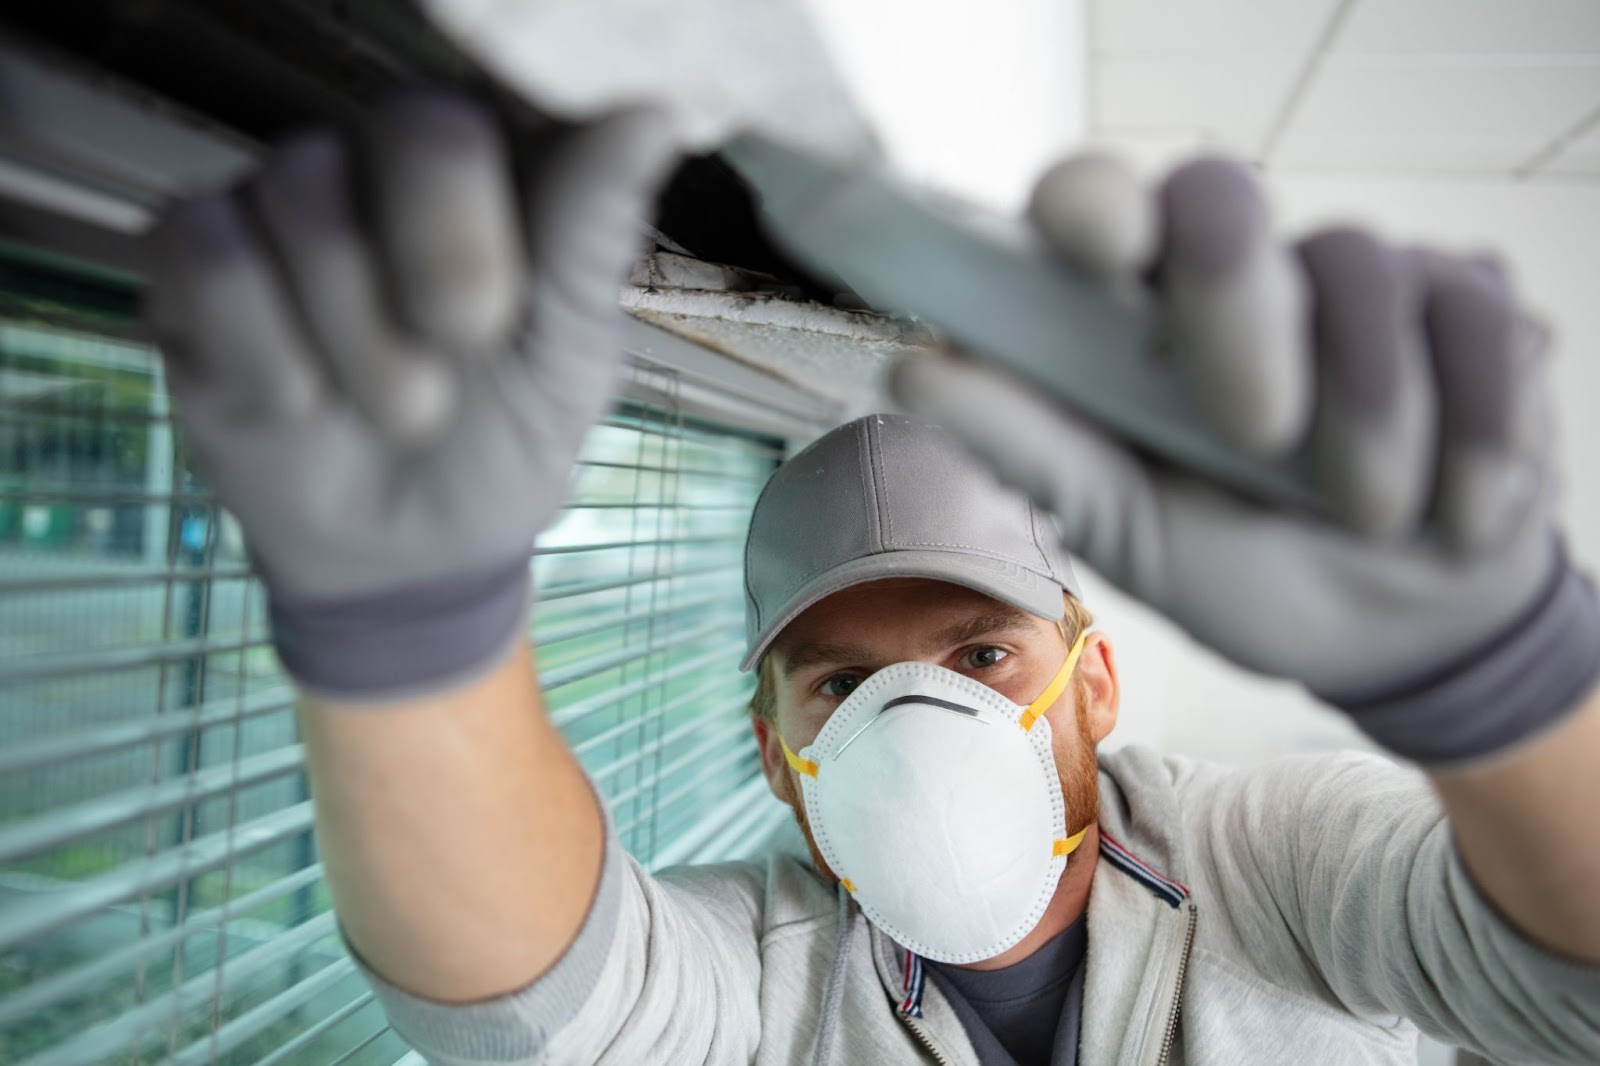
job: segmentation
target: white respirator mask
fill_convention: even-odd
[[[826,862],[872,922],[901,945],[934,962],[967,963],[989,959],[1016,945],[1038,924],[1086,827],[1069,837],[1066,812],[1051,743],[1051,729],[1043,714],[1067,687],[1083,648],[1085,635],[1080,635],[1054,679],[1031,705],[1017,705],[981,682],[940,666],[922,662],[900,662],[873,673],[842,701],[812,743],[796,753],[780,738],[787,761],[801,777],[805,808],[815,842]]]

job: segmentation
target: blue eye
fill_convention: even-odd
[[[971,650],[964,657],[967,665],[973,669],[982,669],[996,665],[1011,654],[1004,649],[994,646],[982,646]]]
[[[845,698],[860,684],[861,678],[857,676],[848,674],[838,674],[830,677],[823,682],[819,690],[824,695],[835,698]]]

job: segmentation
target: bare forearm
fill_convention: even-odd
[[[306,698],[301,709],[321,852],[343,929],[365,961],[385,977],[418,995],[451,1003],[485,998],[523,986],[550,967],[577,935],[598,882],[603,844],[601,814],[575,759],[546,715],[527,646],[523,646],[490,674],[454,692],[379,707],[342,705]]]
[[[1600,689],[1590,694],[1581,709],[1555,730],[1503,758],[1469,769],[1435,773],[1432,778],[1449,814],[1461,856],[1479,887],[1510,921],[1530,937],[1567,956],[1600,964],[1600,834],[1594,823],[1600,808]]]

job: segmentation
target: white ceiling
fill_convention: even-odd
[[[1256,159],[1274,170],[1496,176],[1515,179],[1600,181],[1600,0],[1090,0],[1091,79],[1089,105],[1092,135],[1158,161],[1208,145]]]

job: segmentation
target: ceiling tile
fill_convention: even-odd
[[[1528,154],[1510,146],[1396,142],[1381,144],[1289,144],[1273,156],[1270,169],[1275,172],[1303,172],[1444,175],[1468,175],[1490,177],[1509,177],[1513,169],[1527,158]]]
[[[1382,62],[1340,55],[1324,65],[1287,132],[1273,162],[1305,164],[1342,158],[1368,160],[1382,168],[1416,166],[1511,170],[1573,125],[1600,102],[1600,67],[1576,61],[1561,65],[1520,66],[1512,63],[1421,63],[1414,57]]]
[[[1092,101],[1094,129],[1107,134],[1186,131],[1247,154],[1255,153],[1298,69],[1298,59],[1288,56],[1261,55],[1217,57],[1103,56],[1095,65]]]
[[[1224,146],[1213,143],[1197,132],[1169,131],[1132,132],[1128,131],[1109,131],[1092,137],[1086,147],[1103,149],[1115,155],[1139,173],[1153,180],[1159,179],[1183,162],[1203,153],[1228,149]]]
[[[1313,46],[1337,0],[1299,0],[1290,3],[1258,0],[1092,0],[1093,48],[1108,52],[1230,52],[1236,53],[1291,52],[1298,58]]]
[[[1536,172],[1538,176],[1553,175],[1595,177],[1600,178],[1600,126],[1597,126],[1565,147],[1555,158]]]
[[[1355,6],[1340,35],[1337,48],[1341,52],[1423,52],[1559,53],[1600,52],[1600,3],[1591,0],[1370,0]]]

